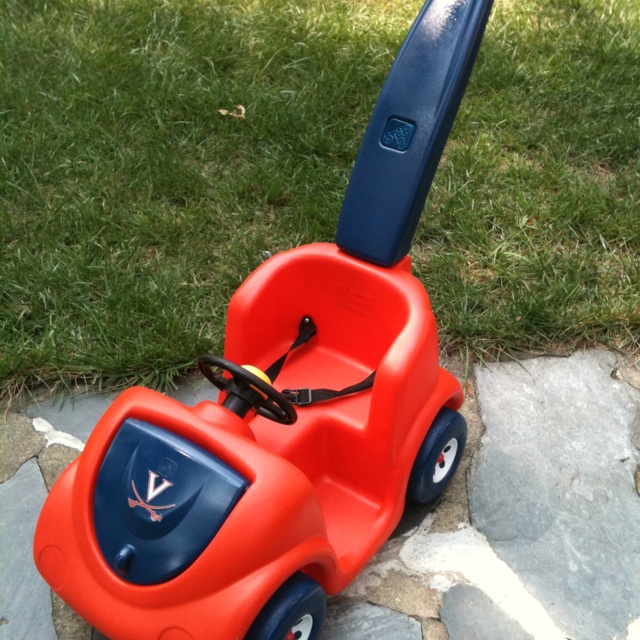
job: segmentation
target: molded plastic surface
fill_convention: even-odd
[[[341,249],[362,259],[384,266],[394,265],[408,253],[426,198],[454,120],[478,51],[493,0],[431,0],[422,9],[399,52],[382,90],[366,133],[348,185],[339,223],[336,242]]]
[[[225,352],[228,359],[265,368],[287,350],[295,336],[302,316],[311,316],[318,330],[314,338],[290,354],[275,384],[277,388],[342,388],[359,381],[376,369],[376,378],[371,390],[339,399],[297,408],[298,422],[290,428],[256,417],[249,423],[258,443],[292,463],[309,477],[322,508],[330,543],[339,561],[333,574],[318,581],[330,593],[339,592],[351,581],[392,532],[402,515],[407,481],[416,454],[434,416],[444,404],[458,409],[463,399],[459,383],[438,365],[437,329],[427,293],[421,283],[411,274],[409,258],[387,270],[342,253],[335,245],[318,243],[294,249],[270,258],[244,282],[229,304]]]
[[[436,413],[445,405],[457,409],[463,400],[459,383],[438,365],[437,331],[427,295],[419,281],[409,273],[409,260],[385,270],[344,254],[334,245],[315,244],[273,256],[247,279],[230,302],[225,354],[230,360],[265,368],[291,346],[302,316],[312,315],[318,331],[312,340],[290,354],[276,382],[277,387],[341,387],[363,378],[371,370],[378,369],[373,389],[344,398],[299,408],[296,425],[279,425],[258,416],[241,419],[216,403],[204,402],[192,408],[148,390],[135,388],[122,393],[98,423],[81,455],[55,484],[44,506],[36,531],[33,552],[38,569],[56,592],[96,628],[113,640],[183,638],[218,640],[241,639],[272,594],[292,575],[300,571],[317,581],[331,595],[344,589],[391,534],[401,516],[408,479],[415,456]],[[118,542],[115,560],[105,560],[94,526],[94,493],[105,457],[117,443],[122,424],[132,418],[169,432],[170,449],[189,441],[229,467],[251,483],[209,544],[174,578],[157,584],[135,585],[118,576],[113,564],[124,570],[137,543],[126,537]],[[149,482],[149,470],[159,475],[151,481],[152,504],[168,505],[170,488],[160,491],[167,476],[145,459],[139,483]],[[150,515],[144,507],[122,507],[145,519]],[[189,543],[190,530],[185,530],[173,549]]]
[[[81,616],[111,640],[161,640],[172,639],[233,640],[243,637],[263,606],[282,582],[304,567],[307,573],[330,574],[335,564],[335,555],[328,543],[321,508],[307,478],[292,465],[256,444],[245,422],[213,402],[203,402],[192,408],[150,390],[133,387],[120,395],[100,420],[81,454],[55,484],[42,510],[34,538],[34,559],[39,572],[65,602],[71,605]],[[120,578],[104,559],[93,525],[94,492],[100,466],[123,422],[130,417],[153,424],[195,444],[228,464],[251,483],[212,541],[189,567],[171,580],[151,585],[134,585]]]
[[[104,459],[97,481],[94,506],[94,515],[97,539],[106,562],[126,581],[134,584],[147,585],[169,580],[185,570],[202,552],[215,536],[249,485],[248,481],[212,454],[171,432],[134,419],[127,419],[120,428]]]

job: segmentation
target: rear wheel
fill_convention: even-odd
[[[302,574],[296,574],[283,584],[267,603],[254,622],[244,640],[315,640],[319,633],[326,614],[327,600],[324,590],[312,579]]]
[[[460,413],[454,410],[444,407],[439,411],[422,444],[415,461],[410,477],[407,490],[407,499],[412,502],[420,504],[428,504],[437,500],[442,494],[456,471],[463,453],[467,437],[467,428],[466,421]]]

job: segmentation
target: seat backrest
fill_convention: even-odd
[[[303,316],[310,315],[318,328],[318,334],[313,339],[313,346],[335,353],[341,359],[370,372],[377,368],[385,353],[415,313],[418,299],[422,307],[429,304],[423,289],[408,272],[408,264],[404,263],[393,269],[383,269],[350,257],[331,244],[313,244],[276,255],[251,274],[234,295],[229,305],[225,352],[230,359],[266,367],[286,351],[297,334],[299,323]]]

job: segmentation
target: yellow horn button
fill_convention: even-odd
[[[248,371],[260,379],[265,382],[270,386],[272,386],[272,383],[268,375],[258,368],[254,366],[250,365],[242,365],[242,368]],[[267,395],[252,385],[250,385],[252,389],[258,393],[264,398],[266,399]]]

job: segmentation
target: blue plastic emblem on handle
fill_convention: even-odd
[[[386,147],[403,153],[409,149],[416,127],[413,123],[396,118],[391,118],[388,123],[381,138],[381,144]]]

